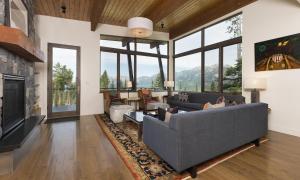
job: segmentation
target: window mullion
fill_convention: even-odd
[[[223,92],[223,47],[220,47],[219,50],[219,92]]]
[[[204,49],[201,53],[201,92],[204,92],[205,90],[205,72],[204,74],[205,68],[205,52]],[[203,48],[205,44],[205,31],[203,28],[201,35],[202,36],[201,39],[201,48]]]

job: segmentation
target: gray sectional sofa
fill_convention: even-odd
[[[245,102],[245,98],[241,95],[235,95],[223,93],[207,93],[187,92],[183,92],[188,94],[188,102],[181,102],[179,99],[179,98],[178,94],[170,97],[168,97],[167,102],[171,107],[177,107],[182,110],[189,111],[202,110],[205,103],[206,104],[208,102],[215,104],[218,98],[222,96],[224,96],[226,101],[226,104],[236,103],[237,104],[244,104]]]
[[[257,104],[245,104],[221,108],[215,109],[181,113],[172,115],[169,124],[168,124],[153,117],[147,116],[144,117],[143,128],[143,142],[156,153],[179,173],[222,154],[248,143],[254,142],[258,145],[258,139],[266,135],[268,127],[268,105],[263,103],[259,103]]]

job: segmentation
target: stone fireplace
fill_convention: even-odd
[[[3,90],[3,75],[8,75],[21,76],[25,78],[25,119],[27,119],[33,115],[33,110],[34,106],[37,102],[37,97],[35,87],[36,89],[35,80],[35,66],[34,62],[24,58],[0,46],[0,123],[2,117],[1,113],[3,102],[2,103]],[[28,38],[30,41],[35,42],[35,38],[34,17],[33,9],[32,0],[23,0],[28,9],[28,27],[29,25],[28,32]],[[6,0],[0,0],[0,25],[7,25],[7,16],[5,13],[7,12],[6,5],[5,6]]]
[[[22,145],[25,144],[30,144],[30,140],[40,132],[40,126],[37,126],[41,123],[45,116],[42,116],[36,111],[38,106],[38,98],[37,91],[38,85],[35,80],[38,73],[35,70],[35,62],[44,62],[44,56],[38,45],[37,36],[35,32],[34,21],[33,0],[23,0],[28,10],[28,36],[20,29],[9,27],[8,18],[9,10],[7,4],[9,0],[0,0],[0,128],[0,175],[5,174],[12,173],[19,162],[24,157],[31,147],[30,145]],[[2,126],[6,134],[2,136]]]

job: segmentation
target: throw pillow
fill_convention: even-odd
[[[183,102],[188,102],[189,96],[187,93],[184,93],[183,98]]]
[[[214,104],[214,105],[208,102],[208,103],[205,104],[203,108],[203,110],[212,109],[220,108],[225,107],[225,102],[222,102],[218,104]]]
[[[173,114],[178,113],[178,109],[180,109],[178,107],[174,107],[172,108],[168,108],[168,110],[167,111]]]
[[[178,95],[178,100],[182,102],[184,97],[184,93],[183,92],[179,92]]]
[[[169,124],[172,114],[173,113],[167,112],[166,111],[165,118],[165,122]]]
[[[184,102],[188,102],[189,95],[187,94],[189,93],[180,92],[178,95],[179,101]]]
[[[225,102],[225,97],[223,96],[221,96],[217,99],[216,104],[218,104],[224,102]]]

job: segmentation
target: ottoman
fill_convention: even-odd
[[[157,110],[159,108],[165,109],[170,107],[168,104],[159,102],[155,102],[151,103],[148,103],[146,109],[149,110]]]
[[[123,114],[125,113],[134,111],[134,107],[129,105],[114,105],[110,107],[110,116],[111,120],[115,123],[118,123],[123,121]]]

